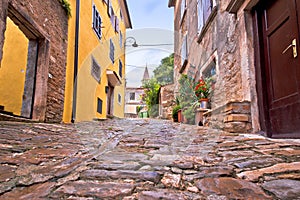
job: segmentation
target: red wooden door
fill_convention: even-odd
[[[264,71],[264,78],[267,91],[263,92],[267,108],[266,107],[267,131],[269,136],[276,137],[300,137],[300,56],[298,51],[299,49],[299,23],[297,17],[297,3],[300,4],[300,2],[296,0],[270,0],[264,1],[260,4],[260,10],[258,15],[261,27],[260,27],[262,50],[262,67]]]

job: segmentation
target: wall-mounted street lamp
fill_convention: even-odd
[[[125,41],[125,47],[126,46],[127,46],[129,45],[126,45],[127,43],[128,42],[133,44],[130,46],[134,47],[136,47],[140,46],[136,43],[136,39],[133,37],[127,37]]]

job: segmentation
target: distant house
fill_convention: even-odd
[[[134,118],[138,117],[138,107],[142,108],[146,106],[144,102],[142,101],[142,97],[144,94],[144,88],[126,88],[125,103],[125,117]]]
[[[271,137],[300,137],[300,59],[299,52],[300,8],[296,0],[276,0],[272,1],[256,0],[169,0],[169,7],[174,7],[175,51],[174,67],[175,79],[175,94],[178,90],[178,80],[181,74],[185,74],[196,82],[202,77],[212,77],[214,90],[210,98],[211,111],[204,114],[210,126],[232,132],[261,132]]]
[[[147,111],[146,105],[144,101],[143,100],[143,96],[145,95],[144,88],[140,87],[126,87],[125,106],[125,117],[129,117],[134,118],[138,117],[139,112],[138,108],[142,109],[145,111]],[[147,63],[144,71],[143,76],[143,77],[141,81],[141,84],[146,81],[150,79],[150,77],[147,65]]]

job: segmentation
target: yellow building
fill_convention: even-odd
[[[68,46],[66,76],[65,96],[63,122],[80,121],[89,121],[95,119],[104,119],[110,116],[124,118],[125,95],[125,47],[126,29],[132,27],[126,0],[90,0],[86,1],[74,0],[69,0],[72,12],[72,16],[69,20],[68,37]]]

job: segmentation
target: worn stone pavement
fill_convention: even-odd
[[[5,122],[0,122],[0,199],[14,200],[23,199],[64,199],[81,200],[104,199],[207,199],[215,200],[236,199],[300,199],[300,140],[280,140],[268,139],[258,135],[244,134],[233,134],[201,127],[173,123],[169,121],[150,120],[114,119],[97,122],[90,122],[67,125],[59,124],[52,124]]]

